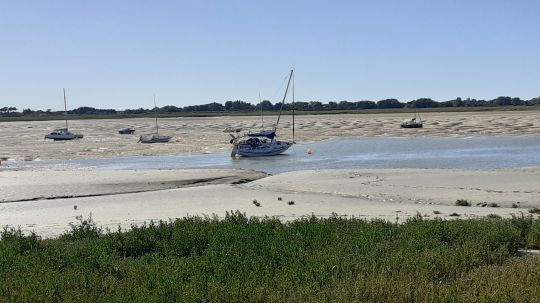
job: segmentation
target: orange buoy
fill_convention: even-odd
[[[307,154],[311,155],[313,153],[311,149],[308,149],[307,152]]]

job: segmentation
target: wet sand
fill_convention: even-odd
[[[0,172],[0,193],[13,193],[7,200],[16,201],[0,203],[0,226],[19,227],[27,232],[32,230],[45,237],[61,234],[80,218],[87,218],[90,214],[100,227],[115,229],[119,226],[129,228],[131,224],[140,224],[154,220],[167,220],[190,215],[224,217],[226,212],[239,210],[250,216],[273,216],[287,221],[307,216],[329,217],[333,214],[370,219],[375,218],[401,222],[414,216],[420,215],[427,218],[473,218],[495,214],[505,217],[527,214],[530,207],[540,207],[540,168],[521,169],[473,170],[423,169],[379,169],[323,170],[290,172],[267,177],[254,172],[238,170],[165,170],[129,171],[36,171]],[[456,199],[466,199],[473,203],[471,207],[454,206]],[[497,203],[497,207],[490,207],[484,203]],[[133,188],[145,188],[134,193]],[[254,204],[253,199],[260,203],[259,207]],[[70,198],[74,192],[78,195]],[[243,182],[256,179],[248,183]]]
[[[137,142],[139,135],[154,132],[154,120],[150,118],[99,120],[82,120],[70,121],[70,131],[84,134],[84,139],[64,142],[56,142],[44,139],[44,135],[56,128],[63,127],[63,121],[4,122],[0,123],[0,158],[7,158],[15,160],[76,159],[118,156],[169,155],[191,153],[203,153],[229,151],[231,147],[229,143],[230,138],[228,133],[222,132],[229,127],[240,127],[248,129],[260,129],[260,116],[228,116],[226,117],[193,117],[160,119],[160,133],[172,136],[171,142],[164,144],[141,144]],[[409,114],[353,114],[331,115],[309,115],[295,116],[295,138],[297,142],[316,141],[330,138],[348,136],[463,136],[482,135],[540,135],[540,111],[495,111],[491,112],[428,113],[421,115],[425,121],[423,129],[401,129],[399,125],[403,119],[409,118]],[[279,134],[281,139],[290,139],[292,134],[291,116],[284,116],[281,121]],[[134,135],[120,135],[117,131],[121,128],[130,126],[135,127],[137,131]],[[274,123],[276,116],[269,116],[264,120],[267,127]]]

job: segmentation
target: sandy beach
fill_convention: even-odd
[[[439,217],[448,219],[480,217],[495,214],[505,217],[526,214],[531,207],[540,207],[540,168],[520,169],[472,170],[424,169],[377,169],[323,170],[292,172],[269,176],[257,172],[238,170],[156,170],[134,171],[0,171],[0,189],[3,201],[0,205],[0,221],[2,226],[19,227],[25,231],[33,231],[45,237],[61,234],[80,218],[91,216],[101,227],[113,229],[160,220],[167,220],[191,215],[224,217],[227,211],[241,211],[250,216],[274,216],[286,221],[308,216],[328,217],[333,214],[370,219],[377,218],[398,222],[417,215],[427,218]],[[466,199],[472,203],[470,207],[454,206],[457,199]],[[497,207],[491,207],[484,203],[497,203]],[[253,204],[256,199],[260,206]]]
[[[241,127],[247,129],[259,129],[261,124],[260,116],[228,116],[226,117],[188,117],[159,119],[160,133],[172,136],[171,143],[146,145],[137,143],[139,135],[154,132],[154,119],[148,118],[132,119],[90,120],[78,120],[70,122],[70,131],[85,134],[82,140],[63,142],[56,142],[44,139],[45,135],[54,129],[62,127],[64,121],[0,122],[0,157],[15,160],[78,159],[118,156],[171,155],[190,153],[207,153],[231,150],[229,135],[223,131],[229,127]],[[424,129],[402,129],[398,126],[404,118],[409,118],[410,114],[354,114],[328,115],[303,115],[295,117],[295,138],[297,142],[315,141],[338,137],[357,136],[469,136],[492,135],[540,135],[540,111],[497,111],[492,112],[426,113],[421,116],[425,120]],[[290,116],[284,116],[280,123],[280,139],[291,139],[292,131],[292,120]],[[136,127],[135,135],[118,135],[118,129],[129,126]],[[265,126],[268,127],[275,122],[276,116],[265,117]]]

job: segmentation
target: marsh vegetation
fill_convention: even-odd
[[[229,214],[225,219],[193,217],[135,227],[128,231],[103,231],[90,220],[83,220],[57,239],[42,239],[34,234],[24,235],[21,231],[4,229],[0,245],[0,302],[53,302],[57,301],[102,302],[112,301],[135,302],[169,301],[174,302],[206,302],[235,301],[263,302],[352,301],[372,302],[453,301],[500,302],[504,301],[531,302],[540,297],[540,257],[517,257],[519,248],[540,248],[540,220],[525,216],[508,219],[494,218],[463,220],[426,220],[418,217],[399,224],[377,220],[371,221],[333,217],[325,219],[311,217],[287,223],[271,218],[249,218],[238,212]]]

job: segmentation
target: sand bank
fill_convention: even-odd
[[[49,170],[27,171],[0,171],[0,202],[12,202],[66,198],[73,198],[89,196],[100,196],[155,191],[194,186],[201,186],[213,184],[238,184],[253,181],[268,176],[264,173],[252,171],[219,169],[206,170],[186,169],[184,170],[131,170],[101,171],[81,170],[59,171]]]
[[[90,213],[99,225],[113,229],[120,225],[124,228],[152,220],[165,220],[192,215],[216,215],[222,218],[227,211],[239,210],[250,216],[274,216],[285,220],[289,220],[312,215],[324,217],[334,214],[367,218],[380,218],[392,221],[403,220],[419,214],[425,217],[457,218],[452,213],[459,214],[459,218],[470,218],[495,214],[505,217],[527,213],[529,207],[540,207],[540,168],[522,169],[482,170],[387,169],[369,170],[329,170],[292,172],[259,179],[249,183],[234,184],[231,175],[244,181],[246,174],[252,174],[252,180],[261,177],[252,172],[217,170],[189,170],[149,171],[139,174],[128,171],[102,171],[54,172],[56,180],[41,178],[37,175],[44,172],[22,171],[6,185],[0,186],[0,193],[11,192],[18,194],[19,202],[0,202],[0,225],[14,227],[19,226],[26,231],[33,230],[44,236],[52,236],[63,232],[80,216],[87,217]],[[84,197],[64,198],[70,190],[45,193],[44,188],[52,183],[72,188],[80,184],[81,180],[90,180],[85,192],[93,195]],[[132,185],[118,185],[118,176],[132,178],[126,183],[143,184],[150,179],[144,192],[110,193],[110,187],[128,188]],[[211,178],[211,175],[225,182],[196,186],[191,186],[197,178]],[[190,180],[184,187],[165,189],[160,180],[164,182]],[[52,194],[62,198],[20,201],[21,196],[28,197],[48,196]],[[473,203],[472,207],[454,206],[455,199],[465,198]],[[498,203],[499,207],[476,205],[483,202]],[[5,172],[0,174],[4,179],[15,172]],[[22,185],[25,189],[26,194],[18,193]],[[520,208],[512,208],[512,204],[518,204]],[[259,207],[252,200],[257,200]]]
[[[78,159],[94,157],[162,155],[172,155],[186,153],[204,153],[230,150],[229,135],[222,131],[229,127],[238,127],[256,129],[260,128],[260,117],[255,116],[225,117],[188,117],[160,119],[160,133],[169,135],[173,137],[170,143],[149,145],[136,143],[139,135],[154,132],[154,120],[149,118],[98,120],[79,120],[70,122],[70,130],[84,134],[84,139],[65,142],[56,142],[43,139],[44,135],[56,128],[62,127],[63,121],[0,122],[0,156],[16,160],[55,159]],[[296,117],[295,132],[297,142],[314,141],[343,136],[415,136],[419,135],[432,136],[510,135],[540,135],[540,113],[536,111],[496,111],[492,112],[426,113],[421,116],[425,120],[424,129],[402,129],[398,126],[403,119],[410,117],[410,114],[353,114],[331,115],[304,115]],[[292,131],[291,116],[285,116],[280,123],[280,139],[290,139]],[[121,135],[117,133],[118,129],[129,126],[135,127],[137,131],[134,135]],[[275,121],[276,116],[269,116],[264,124],[268,127]]]

